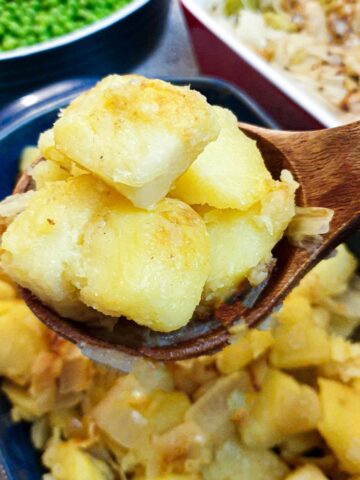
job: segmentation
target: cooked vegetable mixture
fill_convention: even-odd
[[[11,50],[40,43],[76,30],[107,16],[118,9],[131,2],[131,0],[0,0],[0,52]]]
[[[13,405],[11,413],[14,421],[26,420],[32,423],[31,433],[34,446],[43,452],[42,459],[50,473],[44,475],[45,480],[360,480],[360,344],[348,339],[360,321],[360,282],[355,275],[356,259],[341,245],[334,257],[319,264],[286,299],[282,308],[271,320],[268,330],[235,330],[232,344],[216,355],[167,364],[155,364],[142,359],[136,361],[131,372],[122,374],[100,367],[83,356],[75,346],[58,337],[37,320],[19,298],[13,285],[0,272],[0,326],[2,337],[0,348],[0,373],[4,378],[3,389]]]
[[[207,0],[206,4],[219,20],[232,30],[237,37],[267,60],[287,72],[311,92],[316,93],[331,105],[345,112],[344,119],[351,120],[360,116],[360,0]]]

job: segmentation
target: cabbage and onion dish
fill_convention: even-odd
[[[204,3],[220,22],[232,30],[237,38],[255,51],[274,66],[280,68],[283,72],[332,109],[344,122],[360,118],[360,1],[352,0],[209,0]]]

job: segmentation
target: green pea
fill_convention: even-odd
[[[119,8],[134,0],[10,0],[0,0],[0,51],[10,50],[25,45],[32,45],[64,34],[75,30],[107,16]]]
[[[6,37],[5,37],[2,43],[2,46],[4,50],[11,50],[17,48],[18,44],[17,40],[13,37],[8,36]]]
[[[37,43],[37,39],[35,35],[31,34],[26,37],[26,44],[29,45],[33,45]]]
[[[64,34],[65,33],[63,28],[58,25],[59,24],[53,24],[50,29],[53,36],[59,36]]]

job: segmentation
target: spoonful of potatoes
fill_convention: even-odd
[[[209,104],[198,92],[157,80],[130,75],[108,77],[71,103],[62,113],[51,129],[41,135],[39,141],[40,158],[19,181],[13,195],[0,204],[2,231],[0,265],[19,285],[25,301],[38,318],[57,333],[74,342],[92,359],[115,366],[125,358],[140,356],[161,360],[179,360],[217,351],[229,342],[231,328],[236,325],[254,326],[267,317],[312,266],[329,253],[360,224],[360,123],[314,132],[280,132],[238,123],[232,112]]]

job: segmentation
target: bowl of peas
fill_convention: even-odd
[[[0,108],[15,98],[22,96],[46,84],[76,76],[101,76],[111,73],[123,73],[128,72],[151,52],[160,37],[164,27],[170,0],[0,0]]]

